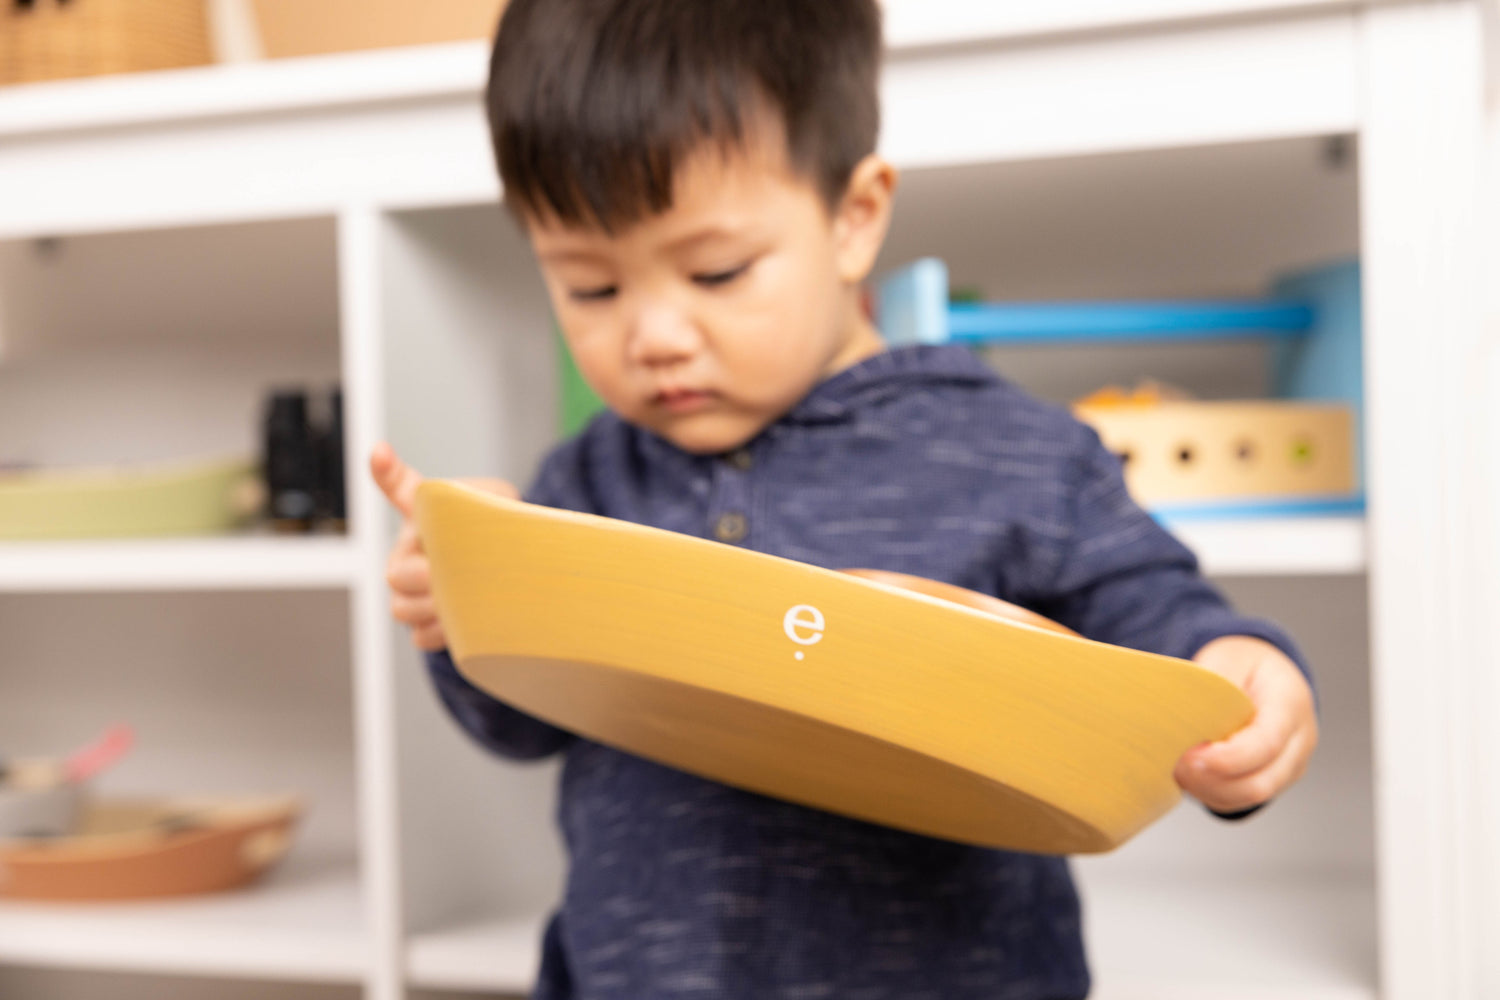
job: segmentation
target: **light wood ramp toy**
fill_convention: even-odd
[[[1227,737],[1251,720],[1253,706],[1229,681],[1188,662],[1102,644],[943,599],[963,594],[993,609],[1000,602],[924,580],[926,593],[639,525],[519,503],[441,480],[420,487],[416,509],[438,608],[457,665],[474,684],[510,704],[588,738],[723,783],[875,823],[956,841],[1035,852],[1068,853],[1110,851],[1169,810],[1180,798],[1172,774],[1179,755],[1196,744]]]
[[[58,901],[95,901],[141,899],[209,893],[240,887],[257,879],[286,855],[302,807],[295,797],[243,799],[121,800],[99,802],[86,810],[81,829],[70,837],[0,840],[0,898]]]

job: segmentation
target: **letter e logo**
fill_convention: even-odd
[[[825,626],[824,616],[817,608],[807,605],[798,605],[789,609],[784,617],[783,624],[784,630],[789,639],[798,645],[809,646],[816,644],[822,639]]]

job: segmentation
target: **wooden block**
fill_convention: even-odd
[[[1150,405],[1077,406],[1075,415],[1096,429],[1107,448],[1122,456],[1126,482],[1134,498],[1145,504],[1178,500],[1331,496],[1358,491],[1352,410],[1344,405],[1271,401],[1237,402],[1167,402]]]
[[[417,493],[418,518],[440,615],[459,668],[473,683],[505,702],[599,742],[723,783],[888,826],[968,843],[1050,853],[1098,852],[1116,847],[1172,807],[1180,796],[1171,774],[1180,755],[1195,744],[1227,737],[1249,721],[1254,709],[1236,686],[1194,664],[1092,641],[888,584],[643,526],[508,501],[453,483],[429,480]]]

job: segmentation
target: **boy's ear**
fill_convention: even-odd
[[[895,192],[899,177],[896,168],[879,156],[871,154],[856,165],[834,220],[838,271],[842,280],[851,285],[860,284],[867,278],[881,249],[889,227]]]

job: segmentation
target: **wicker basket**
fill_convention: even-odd
[[[0,0],[0,84],[7,84],[199,65],[213,61],[205,0]]]

